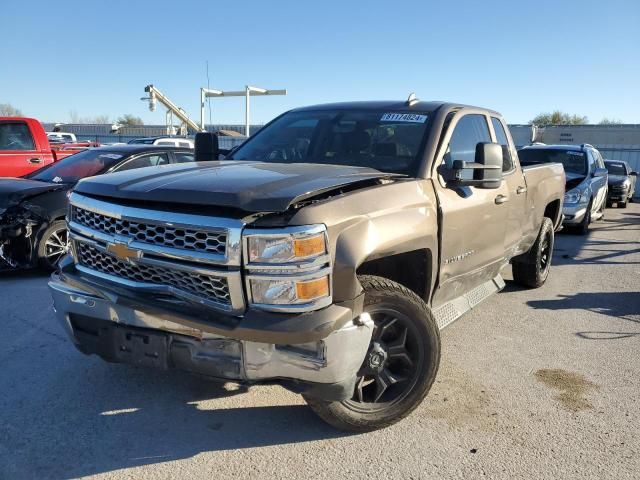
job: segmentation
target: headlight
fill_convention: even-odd
[[[574,204],[579,202],[581,198],[582,194],[582,192],[581,191],[577,189],[573,189],[568,192],[565,193],[564,199],[564,203],[570,204]]]
[[[327,254],[326,233],[325,225],[314,225],[283,230],[266,230],[262,232],[256,230],[246,233],[246,261],[250,264],[262,263],[279,264],[285,264],[306,261]]]
[[[627,179],[623,181],[621,185],[622,187],[622,188],[626,189],[630,187],[630,183],[631,183],[629,179]]]
[[[271,229],[245,229],[243,233],[243,243],[245,275],[248,299],[250,303],[258,308],[276,311],[311,311],[328,306],[332,301],[331,286],[331,263],[328,251],[326,227],[322,225],[310,225]]]
[[[296,305],[307,304],[330,296],[329,275],[323,275],[318,278],[307,279],[279,278],[264,278],[254,277],[249,279],[250,291],[253,303],[268,305]]]

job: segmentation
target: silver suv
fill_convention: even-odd
[[[581,234],[587,234],[591,220],[600,220],[603,216],[607,200],[608,180],[608,173],[602,156],[598,150],[588,143],[581,145],[534,145],[522,148],[518,153],[521,164],[527,166],[549,163],[563,163],[566,177],[566,186],[563,211],[564,219],[563,224]]]

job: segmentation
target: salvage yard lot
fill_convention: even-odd
[[[607,209],[604,221],[595,223],[588,237],[558,234],[550,280],[539,290],[524,290],[507,281],[507,288],[443,331],[443,358],[436,384],[424,403],[406,420],[388,429],[364,435],[348,435],[334,431],[311,413],[300,397],[274,386],[253,387],[247,390],[212,383],[197,377],[110,364],[77,353],[53,317],[46,276],[37,272],[0,274],[0,367],[0,479],[97,477],[104,478],[403,478],[638,478],[640,463],[640,205],[631,203],[627,209]]]

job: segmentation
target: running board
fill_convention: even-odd
[[[487,298],[505,288],[505,283],[500,274],[499,275],[494,278],[475,288],[463,295],[444,304],[433,311],[438,327],[441,330],[475,307]]]

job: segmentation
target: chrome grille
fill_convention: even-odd
[[[78,264],[93,270],[106,274],[149,285],[166,286],[203,298],[219,303],[230,305],[231,301],[228,283],[226,278],[143,264],[134,264],[119,260],[107,254],[88,244],[81,242],[75,243]]]
[[[227,237],[226,233],[188,228],[184,228],[138,222],[113,217],[72,206],[72,217],[75,222],[102,233],[113,235],[123,235],[144,243],[186,250],[204,252],[224,256],[226,252]]]

